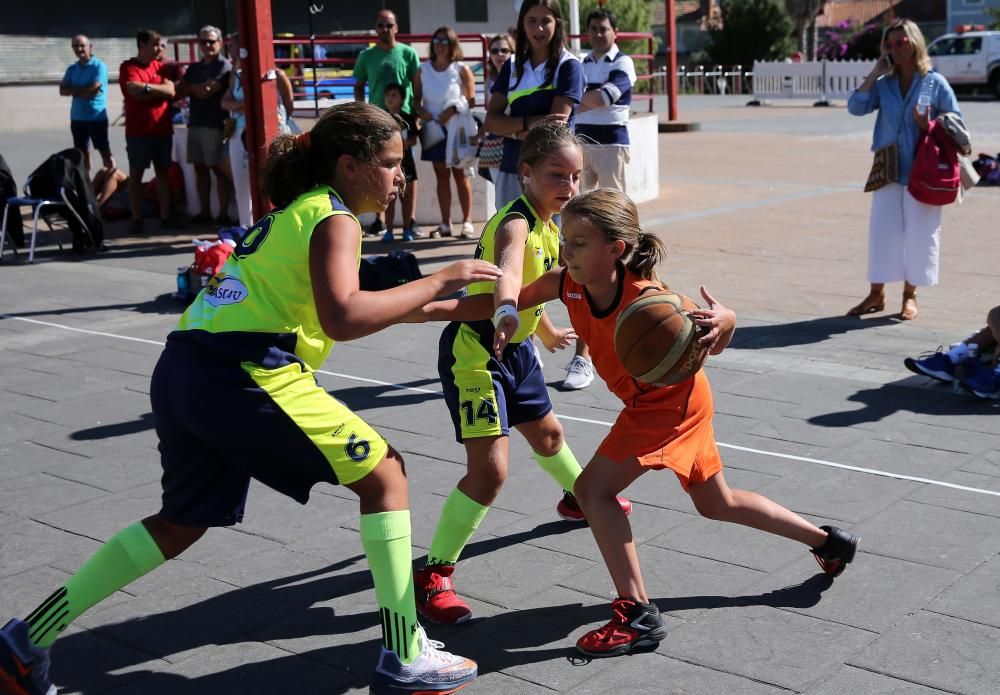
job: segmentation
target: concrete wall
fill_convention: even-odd
[[[45,85],[8,85],[0,86],[0,132],[9,133],[64,129],[69,128],[71,98],[59,96],[59,85],[53,84]],[[110,84],[107,99],[107,107],[109,118],[112,122],[123,113],[123,98],[118,84]]]
[[[508,27],[516,23],[517,16],[513,0],[488,0],[487,10],[488,20],[484,22],[455,22],[455,4],[464,0],[410,0],[410,33],[430,33],[440,26],[444,25],[451,26],[458,33],[480,33],[491,35],[505,32]]]

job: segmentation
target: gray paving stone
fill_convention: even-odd
[[[1000,567],[1000,558],[995,556],[968,574],[958,579],[927,605],[927,610],[978,623],[1000,628],[1000,585],[997,581],[997,572]]]
[[[639,558],[647,593],[657,604],[661,613],[690,621],[706,610],[713,609],[757,582],[762,575],[759,571],[727,563],[661,548],[645,544],[639,551]],[[593,567],[562,581],[561,585],[610,602],[616,595],[613,583],[603,563],[595,563]]]
[[[99,546],[98,542],[78,535],[66,533],[32,520],[27,520],[6,525],[0,535],[0,557],[3,557],[3,563],[0,567],[0,577],[7,577],[47,565],[61,558],[73,557],[92,554]]]
[[[839,450],[834,454],[836,462],[860,467],[925,478],[937,479],[964,464],[970,457],[968,453],[944,450],[931,446],[877,438],[867,438]]]
[[[649,653],[626,659],[615,659],[613,664],[601,668],[591,677],[575,686],[571,692],[581,695],[601,695],[612,692],[624,692],[654,695],[669,693],[688,695],[772,695],[787,694],[788,690],[715,669],[703,667],[656,653]],[[584,666],[582,671],[596,664],[592,663]]]
[[[97,494],[87,501],[62,507],[45,513],[33,514],[39,520],[66,531],[105,541],[124,527],[132,524],[158,511],[161,505],[161,489],[159,483],[155,483],[113,494]]]
[[[101,498],[105,492],[94,487],[62,479],[46,473],[28,473],[5,480],[0,492],[0,507],[11,513],[39,518],[58,510],[81,503]]]
[[[150,695],[179,693],[206,694],[228,691],[262,695],[279,692],[309,692],[319,690],[329,693],[344,692],[357,684],[357,679],[324,665],[309,657],[292,654],[267,644],[252,643],[246,644],[203,647],[194,651],[182,662],[159,668],[113,692],[140,692]]]
[[[866,539],[862,538],[859,552],[843,574],[835,579],[821,573],[812,556],[807,552],[800,553],[795,561],[769,574],[747,590],[746,596],[755,597],[756,591],[768,598],[759,600],[770,605],[832,622],[837,622],[873,632],[883,633],[942,593],[962,576],[955,571],[865,553]],[[749,600],[744,597],[734,597],[732,602],[742,604]]]
[[[848,662],[852,665],[933,688],[970,695],[993,695],[1000,690],[1000,654],[995,647],[1000,634],[997,628],[923,611],[919,611],[876,640],[863,651],[855,653]]]
[[[847,692],[856,695],[932,695],[943,692],[935,688],[930,688],[903,680],[862,669],[845,666],[834,674],[824,683],[805,691],[803,695],[842,695]]]
[[[919,489],[922,484],[812,464],[803,464],[801,470],[791,475],[785,476],[757,491],[793,511],[821,518],[834,519],[850,523],[860,522]]]
[[[1000,477],[1000,451],[995,450],[993,451],[988,451],[981,455],[967,461],[960,469],[972,473],[991,476],[995,478]]]
[[[531,683],[521,679],[509,676],[503,673],[495,672],[483,674],[481,671],[476,680],[462,692],[468,695],[475,695],[491,693],[501,693],[513,695],[539,695],[548,694],[552,692],[549,688]]]
[[[960,430],[941,424],[905,423],[896,428],[891,436],[879,436],[882,440],[906,443],[948,451],[972,454],[977,454],[1000,449],[1000,435],[974,431]]]
[[[115,690],[138,692],[138,682],[149,670],[166,668],[169,664],[131,646],[90,631],[84,630],[71,625],[53,646],[51,653],[52,664],[51,677],[61,693],[103,693]]]
[[[764,422],[754,423],[746,430],[747,434],[753,435],[766,439],[832,448],[837,448],[845,446],[864,437],[863,433],[859,430],[840,430],[816,427],[799,419],[788,417],[775,417]]]
[[[996,517],[1000,515],[1000,482],[994,477],[959,471],[954,471],[940,478],[942,482],[973,488],[985,492],[975,492],[955,489],[937,485],[926,485],[908,498],[914,501]]]
[[[865,649],[877,635],[851,627],[762,606],[721,607],[711,611],[694,624],[686,625],[672,633],[660,646],[658,652],[695,664],[739,675],[772,685],[798,691],[802,691],[825,680],[839,669],[852,656]]]
[[[61,426],[14,412],[5,415],[0,421],[0,445],[6,445],[26,441],[44,441],[47,437],[56,436],[65,436],[66,429]]]
[[[902,501],[851,529],[864,538],[863,551],[962,572],[970,571],[1000,550],[1000,522],[996,518],[907,501]]]
[[[86,465],[89,459],[83,455],[61,451],[39,445],[29,441],[16,441],[5,444],[0,444],[0,479],[4,480],[29,473],[42,473],[50,470],[60,475],[70,468],[77,465]]]
[[[772,572],[785,565],[803,552],[803,548],[793,541],[744,526],[715,521],[698,516],[693,516],[683,524],[662,533],[649,540],[646,544],[765,572]]]

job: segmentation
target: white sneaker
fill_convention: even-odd
[[[460,237],[466,239],[470,239],[474,237],[474,228],[472,222],[463,222],[460,233]]]
[[[540,369],[544,367],[544,365],[538,345],[534,338],[530,338],[533,349]]]
[[[430,234],[431,238],[448,237],[452,237],[452,227],[450,223],[440,223]]]
[[[577,390],[585,388],[593,382],[594,378],[594,372],[592,363],[588,360],[576,354],[566,368],[566,377],[563,383],[563,388],[571,390]]]
[[[428,639],[423,628],[417,624],[418,643],[421,653],[411,664],[403,664],[395,652],[382,647],[378,663],[374,672],[369,691],[371,695],[385,695],[411,692],[428,693],[434,692],[451,693],[463,688],[477,677],[478,665],[472,660],[443,651],[443,643]]]

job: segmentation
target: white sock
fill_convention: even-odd
[[[957,364],[969,356],[969,352],[967,344],[963,342],[951,346],[950,350],[946,353],[953,364]]]

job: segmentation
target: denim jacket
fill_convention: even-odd
[[[872,89],[867,92],[853,91],[848,100],[848,110],[853,115],[862,116],[878,110],[871,148],[873,152],[894,142],[899,146],[899,173],[898,184],[907,185],[920,133],[919,127],[914,119],[913,112],[919,96],[922,82],[917,72],[905,97],[901,94],[899,76],[880,76]],[[956,97],[946,79],[935,71],[930,71],[922,79],[932,81],[933,89],[931,100],[931,119],[948,112],[960,113]]]

